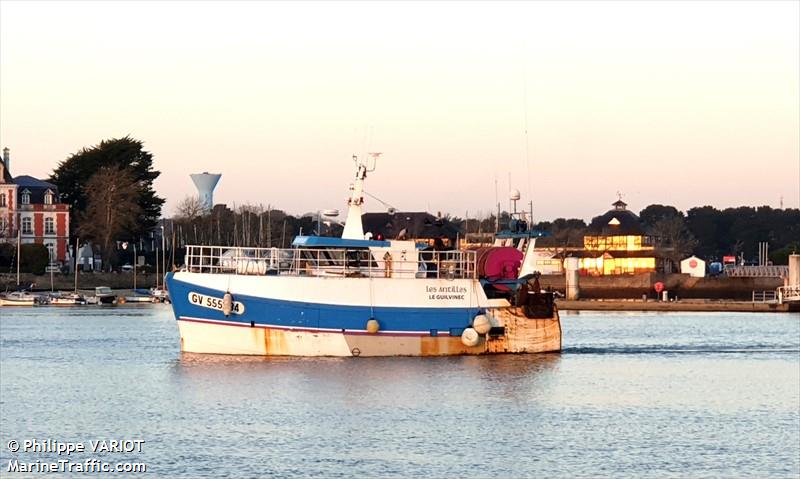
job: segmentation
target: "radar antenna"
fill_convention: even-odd
[[[370,172],[375,171],[378,158],[382,155],[382,152],[371,152],[367,154],[371,157],[372,161],[372,168],[368,168],[369,162],[368,160],[367,164],[367,172]]]

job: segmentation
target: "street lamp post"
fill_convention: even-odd
[[[133,286],[134,290],[135,290],[137,286],[136,277],[137,255],[136,243],[134,241],[133,246],[133,259],[134,257],[133,266]],[[128,242],[124,242],[122,243],[123,249],[127,250],[128,244]]]
[[[133,268],[133,284],[134,290],[135,290],[137,286],[137,281],[136,283],[137,277],[137,258],[138,260],[137,252],[136,243],[134,243],[133,248],[134,255]]]

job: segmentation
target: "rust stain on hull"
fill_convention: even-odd
[[[286,336],[287,332],[283,330],[271,329],[263,329],[265,352],[266,355],[273,355],[280,356],[289,355],[290,353],[286,343]],[[254,331],[262,328],[253,328]]]

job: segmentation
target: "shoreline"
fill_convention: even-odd
[[[686,300],[665,302],[661,301],[621,300],[568,300],[558,299],[556,303],[560,311],[633,311],[692,312],[800,312],[800,303],[787,303],[781,304],[744,301],[709,300]]]

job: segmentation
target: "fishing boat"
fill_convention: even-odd
[[[348,205],[348,213],[342,237],[297,236],[289,249],[217,246],[188,246],[184,267],[165,276],[181,338],[181,351],[197,353],[298,356],[431,356],[505,353],[531,353],[554,352],[561,350],[561,327],[552,293],[540,290],[537,273],[523,271],[524,257],[535,241],[527,242],[524,252],[510,245],[473,250],[434,250],[406,240],[376,240],[365,237],[362,224],[363,189],[367,173],[374,171],[376,157],[363,163],[355,157],[356,173]]]

